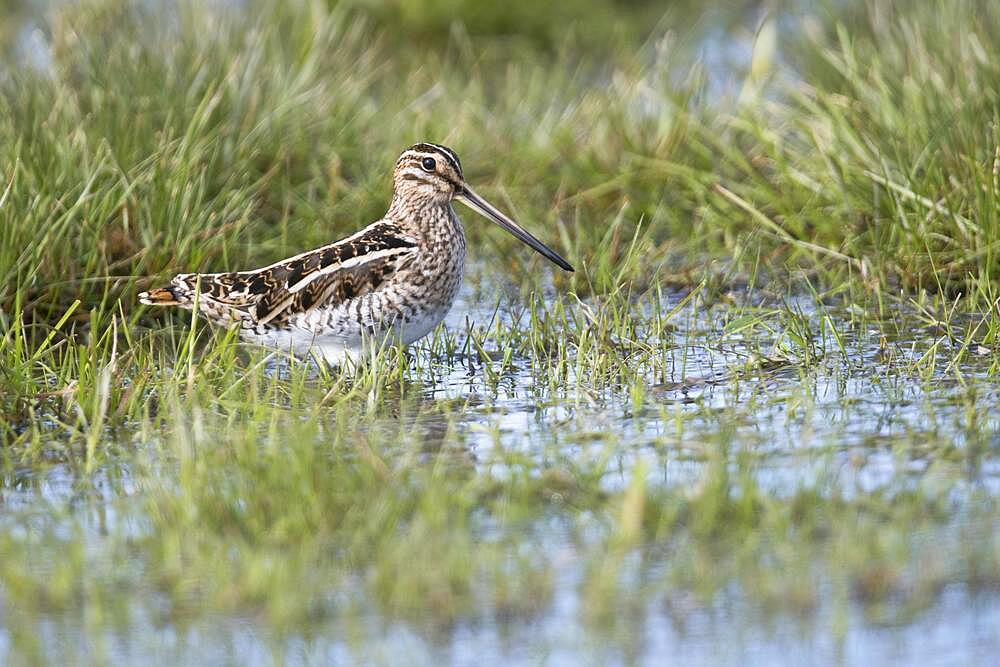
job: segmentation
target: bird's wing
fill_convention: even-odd
[[[304,312],[321,305],[335,305],[375,290],[412,259],[416,252],[417,242],[390,222],[378,222],[348,238],[287,259],[257,270],[214,274],[182,274],[175,277],[171,287],[178,302],[183,303],[176,292],[185,291],[190,302],[198,292],[202,311],[217,318],[243,322],[246,327],[267,324],[279,325],[296,312]]]

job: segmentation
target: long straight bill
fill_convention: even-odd
[[[563,258],[492,205],[478,195],[470,188],[466,186],[455,198],[468,206],[478,213],[495,223],[548,259],[566,271],[574,271],[573,267]]]

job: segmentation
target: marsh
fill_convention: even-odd
[[[628,664],[901,663],[985,663],[1000,650],[1000,412],[998,331],[1000,4],[985,1],[704,3],[354,2],[167,3],[90,0],[77,3],[8,2],[0,34],[0,657],[5,663],[294,664]],[[385,166],[425,137],[455,148],[477,192],[574,263],[568,274],[488,224],[468,224],[465,280],[443,322],[406,350],[390,345],[350,373],[253,346],[189,313],[142,308],[135,297],[181,272],[224,272],[265,265],[349,235],[384,214],[392,193]]]

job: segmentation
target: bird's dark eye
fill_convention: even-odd
[[[436,163],[435,159],[428,157],[422,159],[421,165],[423,169],[428,172],[434,172],[436,167]]]

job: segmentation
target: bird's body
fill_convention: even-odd
[[[358,360],[383,343],[392,342],[407,345],[427,335],[447,314],[461,286],[467,248],[462,226],[451,204],[453,199],[464,201],[570,271],[569,264],[465,186],[458,157],[449,149],[435,144],[418,144],[403,152],[396,166],[393,198],[385,217],[349,237],[257,270],[222,273],[177,275],[168,286],[139,294],[142,304],[168,305],[194,309],[214,323],[239,327],[242,339],[302,356],[314,355],[333,365]]]

